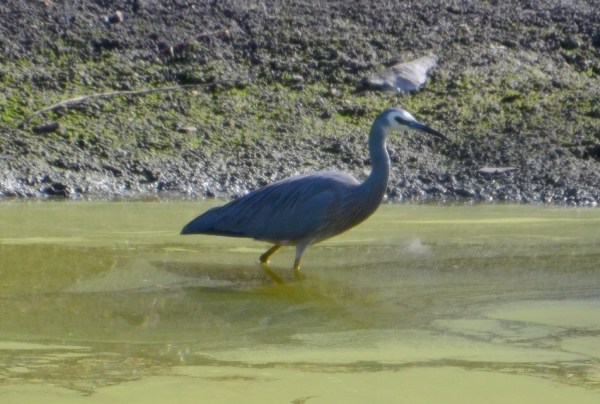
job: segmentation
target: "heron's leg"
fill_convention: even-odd
[[[281,246],[276,244],[268,250],[263,254],[259,258],[261,263],[267,263],[269,260],[270,256],[278,250]]]
[[[267,263],[262,263],[262,268],[276,283],[280,284],[284,284],[285,282],[275,273],[270,269]]]
[[[295,259],[294,266],[293,271],[294,269],[294,276],[296,280],[300,280],[301,278],[301,274],[299,270],[300,268],[300,257]]]
[[[300,263],[302,255],[304,251],[308,246],[309,244],[307,243],[305,244],[297,244],[296,247],[296,256],[293,269],[294,271],[294,276],[296,280],[300,280],[301,278],[300,267]]]
[[[276,283],[280,284],[284,284],[284,281],[268,267],[269,257],[279,249],[282,246],[276,244],[273,246],[263,254],[261,255],[259,259],[261,263],[262,268]]]

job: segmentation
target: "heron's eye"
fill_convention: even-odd
[[[398,123],[402,125],[406,125],[407,123],[407,121],[403,119],[399,116],[395,116],[394,118]]]

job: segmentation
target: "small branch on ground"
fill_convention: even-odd
[[[50,111],[73,104],[79,103],[88,99],[97,98],[107,98],[124,95],[140,95],[154,92],[169,91],[199,87],[218,84],[220,83],[233,82],[231,81],[219,81],[217,82],[195,84],[191,84],[175,86],[155,88],[135,91],[121,91],[98,93],[74,98],[62,101],[58,103],[39,110],[28,116],[16,126],[17,128],[22,129],[31,121],[31,119],[46,112]]]

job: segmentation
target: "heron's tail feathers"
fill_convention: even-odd
[[[184,226],[180,233],[181,235],[198,234],[215,235],[239,237],[246,237],[246,235],[241,232],[232,231],[225,228],[226,226],[219,225],[222,219],[221,215],[219,213],[219,206],[208,211],[194,219]]]

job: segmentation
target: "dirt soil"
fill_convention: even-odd
[[[407,109],[419,120],[446,134],[452,141],[438,142],[420,133],[398,134],[387,141],[393,166],[387,194],[389,200],[483,200],[596,206],[600,201],[600,8],[596,0],[474,1],[265,1],[87,0],[6,0],[0,4],[0,198],[101,198],[146,196],[235,197],[292,174],[325,169],[346,170],[363,179],[371,166],[365,141],[372,120],[380,111],[393,105]],[[440,58],[423,90],[401,95],[364,90],[360,79],[402,61],[408,61],[432,53]],[[77,96],[193,84],[197,88],[90,99],[40,114],[23,125],[23,119],[40,109]],[[482,167],[516,167],[515,171],[494,175],[478,173]]]

